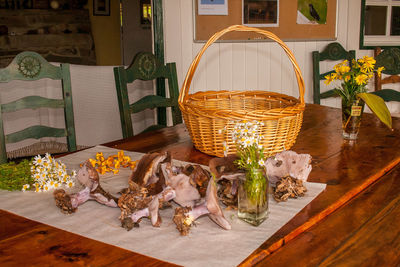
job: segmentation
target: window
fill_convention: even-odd
[[[360,49],[370,49],[378,46],[381,47],[400,46],[400,0],[362,0],[361,7],[360,39]]]
[[[143,25],[150,25],[151,23],[151,1],[149,0],[142,0],[140,1],[141,23]]]

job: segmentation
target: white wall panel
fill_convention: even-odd
[[[306,79],[305,76],[304,69],[305,71],[305,65],[309,56],[309,55],[308,51],[306,54],[306,44],[303,42],[294,42],[293,45],[292,52],[293,52],[298,64],[302,74],[304,80]],[[292,92],[291,95],[297,98],[299,97],[299,92],[298,83],[293,70],[293,73],[292,88]],[[306,102],[307,100],[308,94],[307,96],[308,91],[312,90],[312,87],[307,87],[306,83],[305,86],[305,93],[304,97]]]
[[[280,93],[282,92],[282,87],[281,82],[282,72],[281,74],[282,69],[281,64],[282,60],[282,56],[286,56],[282,49],[277,43],[273,42],[271,44],[270,51],[270,55],[269,59],[270,65],[270,89],[269,91]]]
[[[232,78],[233,82],[232,86],[232,90],[245,90],[245,58],[246,44],[244,43],[233,43],[232,48]]]
[[[257,52],[259,59],[257,63],[258,65],[258,78],[257,76],[258,84],[257,89],[260,90],[270,90],[270,63],[269,59],[270,55],[270,43],[268,42],[258,42],[257,45]]]
[[[245,85],[244,89],[247,90],[257,90],[258,76],[261,75],[258,70],[258,60],[262,60],[262,59],[258,57],[258,54],[257,43],[247,43],[245,49],[245,61],[244,63],[245,67],[244,71],[245,75]]]
[[[206,75],[207,77],[206,86],[203,90],[219,90],[219,86],[220,84],[219,80],[220,78],[219,57],[219,45],[217,44],[213,44],[209,47],[208,47],[203,56],[202,59],[206,61]]]
[[[233,86],[232,70],[233,70],[232,64],[232,60],[233,56],[232,47],[233,45],[230,43],[220,43],[219,46],[219,52],[220,58],[219,56],[220,74],[220,90],[232,90]]]
[[[202,57],[195,72],[194,73],[193,79],[190,90],[190,93],[194,93],[194,92],[207,90],[206,87],[206,77],[207,79],[206,72],[206,58]],[[194,58],[201,49],[203,45],[202,43],[193,43],[192,50],[193,60]],[[186,71],[183,75],[184,78],[186,74]]]
[[[285,52],[282,52],[282,61],[281,59],[282,65],[282,72],[281,83],[282,93],[288,95],[297,97],[298,93],[293,91],[297,91],[293,83],[295,74],[294,71],[293,66],[290,60]],[[294,46],[294,42],[287,42],[286,44],[295,56]]]

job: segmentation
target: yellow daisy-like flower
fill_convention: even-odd
[[[362,64],[370,64],[374,65],[376,62],[376,61],[373,57],[365,56],[362,58],[358,59],[358,62]]]
[[[350,71],[350,67],[347,65],[342,65],[339,69],[340,73],[343,74],[344,74]]]
[[[361,75],[357,75],[355,78],[356,83],[359,85],[363,85],[367,83],[368,77],[368,76],[364,74],[359,74]]]
[[[352,59],[352,68],[359,68],[360,65],[359,64],[355,59]]]
[[[377,69],[377,73],[379,77],[381,76],[381,72],[385,69],[384,67],[380,67]]]
[[[369,73],[373,72],[374,68],[374,65],[369,63],[364,63],[366,64],[363,64],[361,68],[361,72],[365,73]]]
[[[325,78],[325,79],[324,83],[328,85],[333,81],[338,78],[338,77],[337,73],[331,73],[330,75],[326,75]]]
[[[334,69],[337,74],[342,74],[346,73],[350,71],[350,67],[348,66],[348,62],[349,61],[345,60],[343,62],[336,65],[335,65]]]

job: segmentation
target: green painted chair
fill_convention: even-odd
[[[386,87],[390,84],[400,83],[400,48],[386,48],[383,52],[378,46],[375,50],[376,67],[385,67],[381,74],[386,74],[387,76],[383,78],[375,74],[375,90],[373,93],[383,98],[385,102],[394,101],[400,101],[400,92],[392,89],[387,88],[383,89],[382,86]]]
[[[146,52],[140,52],[135,57],[131,65],[126,70],[123,66],[115,67],[114,70],[114,74],[118,99],[120,115],[123,137],[126,138],[134,135],[131,114],[139,112],[148,109],[171,107],[173,126],[182,122],[182,118],[178,104],[179,90],[175,63],[162,64],[153,54]],[[157,95],[148,95],[130,104],[128,96],[127,84],[131,83],[137,79],[146,81],[164,78],[168,80],[169,94],[169,98]],[[154,125],[149,127],[144,131],[149,131],[161,128],[166,126],[158,122]]]
[[[45,78],[49,78],[55,80],[60,80],[62,85],[63,99],[55,99],[45,98],[40,96],[30,95],[25,96],[13,102],[0,104],[0,163],[7,163],[7,157],[6,144],[18,142],[27,139],[39,139],[45,137],[66,137],[67,141],[67,147],[69,151],[76,151],[76,141],[72,100],[70,73],[69,64],[61,64],[57,66],[48,63],[39,53],[26,51],[18,54],[6,68],[0,69],[0,83],[6,83],[14,80],[33,81]],[[25,109],[36,109],[38,108],[63,108],[66,128],[57,128],[40,125],[31,126],[25,129],[5,135],[3,123],[2,114]],[[34,150],[32,155],[37,154]],[[30,155],[21,155],[24,156],[32,156]]]
[[[312,51],[313,67],[313,104],[320,104],[321,99],[329,98],[335,96],[332,89],[325,92],[321,93],[320,81],[325,80],[325,76],[329,74],[334,72],[334,70],[320,74],[320,62],[328,60],[329,61],[341,61],[346,59],[351,62],[355,57],[355,50],[346,51],[341,44],[335,42],[329,44],[322,52],[316,51]]]

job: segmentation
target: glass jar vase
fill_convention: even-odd
[[[245,175],[240,180],[238,192],[238,217],[242,220],[252,225],[257,226],[261,224],[268,216],[268,188],[269,184],[268,179],[265,173],[264,169],[251,168],[251,169],[246,170]]]
[[[362,115],[363,113],[365,104],[363,100],[359,99],[353,99],[349,100],[342,98],[342,134],[344,139],[353,140],[357,140],[358,134],[360,128]]]

